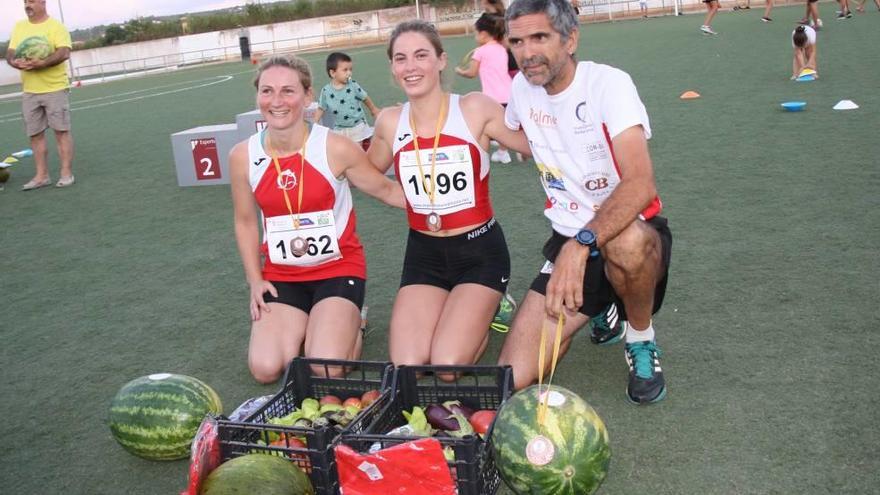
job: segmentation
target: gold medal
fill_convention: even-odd
[[[438,147],[443,124],[446,120],[448,100],[448,96],[444,93],[434,135],[433,146],[431,157],[431,165],[430,174],[424,173],[421,161],[419,145],[419,139],[413,114],[411,108],[409,115],[409,123],[414,135],[413,144],[417,166],[422,180],[422,185],[429,198],[432,210],[434,206],[436,187],[435,177],[436,161]],[[426,218],[426,225],[428,230],[432,232],[437,232],[441,230],[441,217],[436,212],[432,211]]]
[[[442,229],[442,225],[441,218],[436,212],[431,212],[426,219],[427,228],[432,232],[436,232]]]
[[[307,240],[301,237],[297,237],[292,239],[290,245],[291,251],[295,257],[300,257],[306,254],[308,250],[309,244]]]

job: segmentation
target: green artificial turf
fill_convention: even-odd
[[[654,134],[650,144],[660,193],[675,237],[670,282],[663,309],[654,319],[670,393],[664,403],[636,408],[625,401],[626,367],[621,346],[598,348],[579,335],[553,381],[578,393],[593,405],[608,425],[613,453],[609,475],[600,493],[707,494],[876,493],[879,400],[873,352],[880,344],[880,275],[875,250],[880,241],[878,159],[880,14],[873,12],[834,22],[834,3],[821,5],[826,28],[819,33],[819,82],[789,82],[791,53],[789,35],[804,6],[774,9],[774,23],[760,23],[761,9],[719,15],[712,25],[721,35],[709,38],[698,33],[701,16],[670,17],[583,26],[578,57],[614,65],[630,72],[648,109]],[[195,126],[230,122],[255,105],[250,64],[226,64],[78,88],[72,92],[77,184],[71,188],[18,192],[34,171],[30,158],[12,167],[13,177],[0,194],[0,292],[3,303],[0,313],[0,493],[170,494],[185,488],[187,462],[155,463],[132,457],[115,443],[105,422],[109,401],[124,382],[151,372],[176,372],[198,377],[218,390],[228,414],[242,400],[276,390],[253,382],[246,365],[248,335],[247,292],[233,237],[228,187],[177,187],[168,135]],[[386,330],[398,280],[406,230],[404,215],[355,192],[359,231],[366,248],[370,276],[367,295],[371,331],[362,353],[365,359],[387,359]],[[541,212],[543,194],[531,163],[493,167],[492,200],[510,246],[513,268],[510,290],[520,300],[541,263],[539,250],[550,229]],[[352,48],[356,77],[380,107],[404,100],[391,80],[383,46]],[[26,148],[16,100],[0,101],[0,154]],[[445,39],[453,64],[474,45],[469,37]],[[308,54],[318,90],[325,82],[322,53]],[[494,332],[484,362],[495,362],[504,336]],[[784,113],[778,104],[791,100],[808,101],[804,113]],[[478,81],[449,78],[457,93],[478,89]],[[862,108],[842,113],[830,109],[839,99],[853,99]],[[698,90],[700,100],[678,100],[684,90]],[[228,74],[231,80],[188,91]],[[57,158],[53,150],[51,169],[57,180]]]

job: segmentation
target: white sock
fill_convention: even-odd
[[[628,343],[647,341],[653,341],[656,335],[651,321],[647,329],[641,330],[637,330],[632,327],[629,321],[626,322],[627,328],[625,341]]]

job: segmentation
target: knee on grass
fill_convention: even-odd
[[[263,384],[270,384],[276,382],[282,375],[284,367],[275,362],[271,362],[267,360],[251,360],[249,364],[250,372],[256,381]]]

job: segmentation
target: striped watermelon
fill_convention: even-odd
[[[532,386],[515,394],[503,404],[497,415],[491,442],[497,465],[502,478],[515,494],[572,495],[584,495],[593,493],[605,478],[611,456],[607,431],[603,422],[589,404],[569,390],[556,386],[550,387],[548,406],[543,425],[537,423],[539,386]],[[540,389],[547,391],[547,385]]]
[[[270,495],[314,495],[315,491],[307,475],[294,464],[286,460],[262,454],[249,454],[229,460],[212,471],[202,484],[199,495],[238,495],[247,494]]]
[[[130,453],[149,460],[173,460],[189,457],[191,443],[205,414],[221,414],[222,406],[219,397],[210,387],[198,379],[182,375],[163,373],[138,378],[124,385],[112,401],[109,416],[109,425],[114,438]]]

